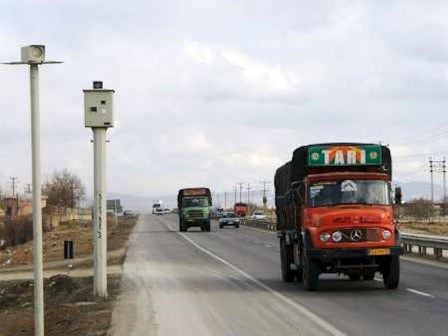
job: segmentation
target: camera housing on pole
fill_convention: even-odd
[[[94,82],[94,89],[88,90],[84,90],[85,125],[85,127],[98,128],[96,127],[105,128],[114,127],[113,108],[113,104],[114,90],[106,89],[102,89],[102,82]]]
[[[106,187],[106,133],[107,129],[114,126],[113,109],[113,104],[114,90],[104,89],[101,81],[93,81],[93,89],[83,90],[84,96],[85,127],[92,128],[94,140],[94,202],[93,225],[94,258],[94,293],[98,296],[103,297],[107,297],[107,211],[106,202],[107,198]]]

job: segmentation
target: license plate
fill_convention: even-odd
[[[369,251],[369,255],[373,256],[384,255],[389,255],[390,253],[390,249],[388,248],[381,248],[377,249],[370,249]]]

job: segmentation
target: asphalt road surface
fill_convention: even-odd
[[[318,292],[307,292],[298,283],[283,283],[280,278],[280,268],[278,240],[272,233],[242,228],[237,229],[231,228],[218,229],[217,223],[212,223],[212,232],[202,232],[196,227],[185,233],[178,232],[178,224],[176,215],[155,216],[142,216],[130,239],[128,254],[123,270],[123,292],[116,304],[113,314],[111,331],[112,335],[158,335],[162,336],[187,335],[427,335],[448,335],[448,268],[402,260],[401,284],[398,290],[385,290],[379,275],[372,281],[350,281],[348,277],[322,274]]]

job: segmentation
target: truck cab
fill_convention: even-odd
[[[187,231],[189,227],[200,227],[202,231],[210,231],[211,200],[211,194],[209,188],[191,188],[189,189],[183,189],[179,190],[178,198],[179,218],[179,225],[180,231]]]

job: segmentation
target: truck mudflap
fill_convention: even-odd
[[[400,255],[404,254],[404,248],[401,246],[391,246],[393,247],[369,248],[345,249],[307,249],[306,251],[308,258],[317,260],[326,261],[330,261],[336,259],[352,259],[372,257],[392,256],[396,255]]]

